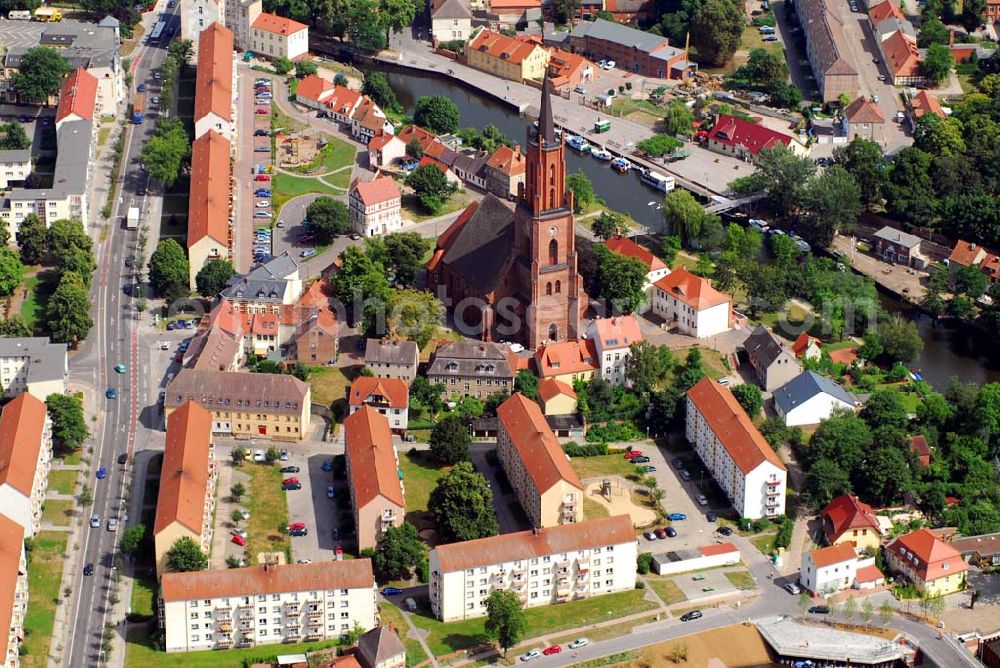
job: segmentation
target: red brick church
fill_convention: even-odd
[[[538,126],[527,128],[526,182],[520,187],[514,207],[491,194],[470,205],[440,237],[428,267],[428,287],[446,303],[460,330],[474,329],[485,340],[503,339],[520,342],[532,350],[549,341],[576,339],[582,334],[582,316],[588,301],[577,270],[572,193],[565,189],[565,144],[555,135],[550,98],[551,86],[547,78],[543,85]]]

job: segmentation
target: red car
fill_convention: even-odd
[[[269,113],[269,110],[260,108],[258,108],[255,113],[259,115],[265,115]]]
[[[282,485],[296,484],[300,482],[296,476],[291,476],[291,477],[284,479]]]
[[[306,527],[305,523],[299,522],[288,524],[287,529],[289,532],[299,530],[305,529]]]
[[[243,536],[237,535],[233,535],[231,541],[233,543],[237,545],[242,547],[247,545],[247,540],[242,537]]]
[[[542,650],[544,655],[552,655],[557,654],[561,652],[561,646],[557,644],[554,644]]]
[[[259,182],[269,182],[270,180],[270,176],[263,174],[259,174],[255,176],[255,180]]]
[[[628,460],[632,460],[634,458],[642,455],[642,452],[639,450],[632,450],[624,454],[624,458]]]

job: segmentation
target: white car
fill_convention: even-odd
[[[95,514],[90,520],[90,524],[91,528],[96,528],[100,526],[101,520],[100,516]]]
[[[115,518],[110,518],[107,523],[107,530],[114,532],[117,528],[118,524],[118,520]]]
[[[169,350],[170,348],[170,343],[165,341],[160,343],[160,350]]]
[[[524,346],[519,343],[510,343],[509,346],[511,351],[515,353],[519,353],[524,351]]]
[[[309,559],[305,558],[306,559],[301,559],[297,560],[296,564],[310,564],[313,562]]]
[[[257,449],[254,453],[253,457],[253,461],[259,463],[265,461],[265,454],[263,450]]]
[[[523,662],[528,662],[533,660],[542,656],[541,650],[536,649],[532,649],[525,653],[520,656],[520,660]]]
[[[567,645],[568,648],[572,650],[578,649],[585,646],[589,644],[589,640],[586,638],[578,638]]]
[[[879,97],[877,94],[873,94],[872,97],[872,102],[876,104],[880,103],[879,102]]]
[[[613,60],[607,60],[602,67],[602,69],[607,70],[611,70],[615,68],[617,63]]]
[[[256,202],[255,206],[258,208],[267,208],[271,207],[270,200],[262,200],[257,202]]]

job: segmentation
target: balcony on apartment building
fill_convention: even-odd
[[[253,636],[249,634],[243,634],[235,643],[235,647],[240,648],[245,648],[254,646],[255,642]]]
[[[229,634],[225,634],[220,637],[215,639],[215,643],[217,647],[224,648],[228,648],[232,646],[234,642],[232,636]]]
[[[254,613],[252,605],[245,604],[237,606],[237,614],[239,619],[252,619]]]
[[[562,519],[572,521],[574,520],[577,514],[577,505],[578,501],[575,494],[568,494],[562,499],[561,509]]]
[[[390,509],[386,509],[382,511],[380,520],[381,522],[381,531],[385,531],[395,525],[396,518],[396,514],[394,510]]]
[[[289,601],[285,601],[283,605],[285,614],[288,615],[298,615],[300,607],[300,601],[290,600]]]
[[[557,586],[556,591],[557,602],[564,602],[569,601],[572,596],[572,589],[567,585],[563,585],[561,586]]]
[[[306,614],[310,624],[312,624],[313,620],[320,619],[323,613],[322,609],[319,607],[310,607],[306,612]]]
[[[297,628],[287,629],[285,629],[284,638],[287,640],[294,640],[301,639],[302,635],[301,631]]]
[[[490,576],[491,581],[502,580],[506,578],[508,572],[504,567],[499,570],[493,572]]]
[[[586,589],[580,589],[576,591],[574,595],[574,599],[587,599],[590,595],[590,590],[585,588]]]

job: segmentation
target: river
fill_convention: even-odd
[[[888,311],[900,314],[916,323],[925,344],[919,360],[910,366],[919,371],[935,389],[944,390],[952,376],[964,381],[981,383],[1000,380],[1000,348],[990,336],[973,328],[938,324],[914,307],[880,292],[881,303]],[[417,98],[427,95],[445,95],[454,101],[459,110],[462,127],[480,128],[492,123],[506,135],[524,145],[525,131],[528,121],[511,108],[465,87],[437,77],[408,73],[391,72],[386,75],[401,104],[411,114]],[[648,202],[661,202],[661,194],[641,183],[635,173],[619,174],[610,169],[607,164],[567,149],[567,170],[572,173],[581,168],[592,182],[596,193],[611,209],[627,213],[639,222],[653,229],[660,228],[661,212]]]

